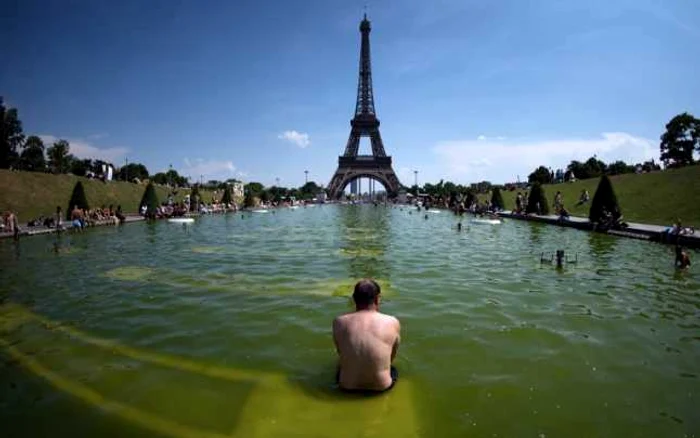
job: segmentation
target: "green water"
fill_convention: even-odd
[[[687,273],[674,272],[672,247],[511,220],[497,226],[469,224],[460,234],[455,230],[456,218],[448,213],[421,215],[403,208],[327,206],[269,213],[203,217],[190,226],[161,223],[99,228],[81,234],[27,238],[18,245],[0,241],[0,436],[216,436],[259,437],[283,436],[386,437],[638,436],[661,437],[699,436],[700,428],[700,279],[695,266]],[[403,340],[396,363],[401,377],[393,391],[375,398],[347,397],[332,388],[335,358],[329,329],[334,316],[350,309],[349,296],[353,282],[368,275],[382,281],[384,310],[402,321]],[[579,259],[561,271],[539,264],[540,253],[562,248]]]

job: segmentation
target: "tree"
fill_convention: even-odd
[[[155,183],[155,184],[166,185],[168,182],[168,178],[166,174],[162,172],[158,172],[160,173],[157,173],[151,177],[151,181]]]
[[[89,206],[84,190],[82,182],[78,181],[75,185],[66,211],[67,215],[67,219],[71,220],[71,213],[75,207],[85,210],[89,210]]]
[[[6,169],[12,167],[17,162],[18,156],[18,149],[24,141],[24,137],[21,122],[18,117],[17,108],[5,108],[2,96],[0,98],[0,168]]]
[[[65,140],[59,140],[54,142],[52,146],[47,149],[47,154],[49,161],[49,166],[52,172],[58,174],[67,173],[70,168],[68,159],[70,148],[69,143]]]
[[[69,164],[71,164],[70,168],[70,172],[74,175],[79,176],[85,176],[88,172],[92,170],[93,166],[92,160],[88,159],[75,159]]]
[[[262,193],[264,189],[264,187],[261,183],[257,182],[250,182],[244,186],[244,191],[246,192],[250,192],[253,197],[259,197],[260,193]]]
[[[313,181],[309,181],[300,188],[300,194],[303,199],[309,199],[313,198],[323,189],[319,186]]]
[[[149,178],[149,174],[148,170],[144,164],[138,163],[130,163],[120,168],[116,178],[127,181],[134,181],[135,177],[142,181]]]
[[[177,170],[171,169],[165,173],[167,180],[167,184],[177,187],[183,187],[188,185],[187,178],[178,174]]]
[[[588,167],[583,163],[574,159],[567,167],[567,172],[571,172],[576,178],[581,179],[586,179],[590,177],[588,171]]]
[[[612,214],[614,219],[621,217],[621,213],[615,193],[610,180],[606,174],[600,180],[597,188],[592,200],[589,212],[589,222],[599,222],[603,216],[604,210]]]
[[[694,163],[693,153],[696,151],[700,152],[700,120],[695,118],[690,114],[685,112],[674,117],[666,126],[666,132],[661,136],[660,151],[661,153],[660,158],[667,167],[680,167]]]
[[[634,167],[640,166],[643,172],[648,172],[657,171],[661,170],[661,166],[659,164],[655,163],[654,159],[653,159],[637,165]]]
[[[586,178],[593,178],[598,177],[606,173],[607,167],[605,163],[593,156],[587,160],[584,164],[587,174]],[[579,179],[585,179],[582,177],[580,177],[574,173]]]
[[[545,215],[549,214],[549,210],[548,203],[544,190],[540,183],[534,183],[529,195],[527,206],[526,213],[532,213],[536,214]]]
[[[159,203],[156,191],[154,186],[152,182],[149,182],[145,189],[140,203],[140,207],[146,206],[146,210],[145,217],[151,219],[155,219]]]
[[[501,191],[499,187],[495,187],[492,192],[491,203],[493,207],[499,210],[503,210],[505,205],[502,196]]]
[[[544,166],[540,166],[528,176],[528,182],[532,184],[537,183],[543,184],[547,184],[552,183],[551,173],[550,173],[549,169]]]
[[[636,167],[627,165],[624,161],[619,160],[614,162],[607,166],[607,175],[616,175],[628,173],[633,173]]]
[[[36,136],[29,136],[27,139],[20,157],[19,163],[22,170],[33,171],[44,171],[46,166],[46,161],[44,155],[44,150],[45,148],[42,140]]]

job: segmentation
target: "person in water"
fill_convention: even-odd
[[[684,269],[688,268],[691,264],[689,254],[685,251],[684,251],[680,245],[676,245],[676,258],[674,264],[679,269]]]
[[[339,364],[335,380],[343,391],[380,392],[392,389],[399,375],[392,363],[396,356],[400,341],[400,324],[397,318],[379,312],[381,288],[376,281],[369,279],[362,279],[355,285],[353,295],[356,311],[336,317],[333,323],[333,338],[339,357]]]

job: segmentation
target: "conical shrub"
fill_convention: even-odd
[[[244,206],[248,208],[253,207],[255,207],[256,203],[255,197],[253,195],[248,189],[245,194],[244,201]]]
[[[542,186],[538,183],[534,183],[532,187],[528,198],[528,202],[527,206],[526,213],[531,213],[545,215],[549,214],[548,202],[546,198],[545,192]]]
[[[503,210],[505,205],[502,196],[501,191],[499,187],[495,187],[492,192],[491,203],[492,207],[498,210]]]
[[[78,181],[75,185],[66,211],[66,218],[70,221],[72,211],[76,206],[81,209],[89,210],[89,205],[87,200],[82,182]]]
[[[194,185],[190,193],[190,211],[199,211],[199,204],[201,200],[201,198],[199,190],[198,185]]]
[[[155,218],[157,209],[159,204],[158,198],[153,183],[149,183],[146,187],[140,205],[141,207],[146,206],[146,212],[145,216],[149,218]]]
[[[465,202],[465,206],[468,208],[477,201],[477,198],[473,191],[469,190],[467,193]]]
[[[597,188],[592,200],[589,212],[589,222],[599,222],[603,215],[604,210],[612,214],[613,218],[617,219],[621,216],[621,212],[618,203],[611,181],[607,175],[603,175],[600,180]]]
[[[232,204],[232,197],[230,187],[227,185],[224,190],[223,197],[222,195],[221,203],[226,204],[224,205]]]

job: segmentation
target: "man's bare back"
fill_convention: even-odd
[[[397,318],[379,312],[379,286],[373,280],[362,280],[356,285],[354,295],[357,311],[339,316],[333,321],[333,336],[340,359],[339,366],[338,382],[341,388],[348,390],[367,390],[380,391],[388,389],[393,386],[396,376],[392,371],[391,365],[396,355],[400,339],[400,324]]]

